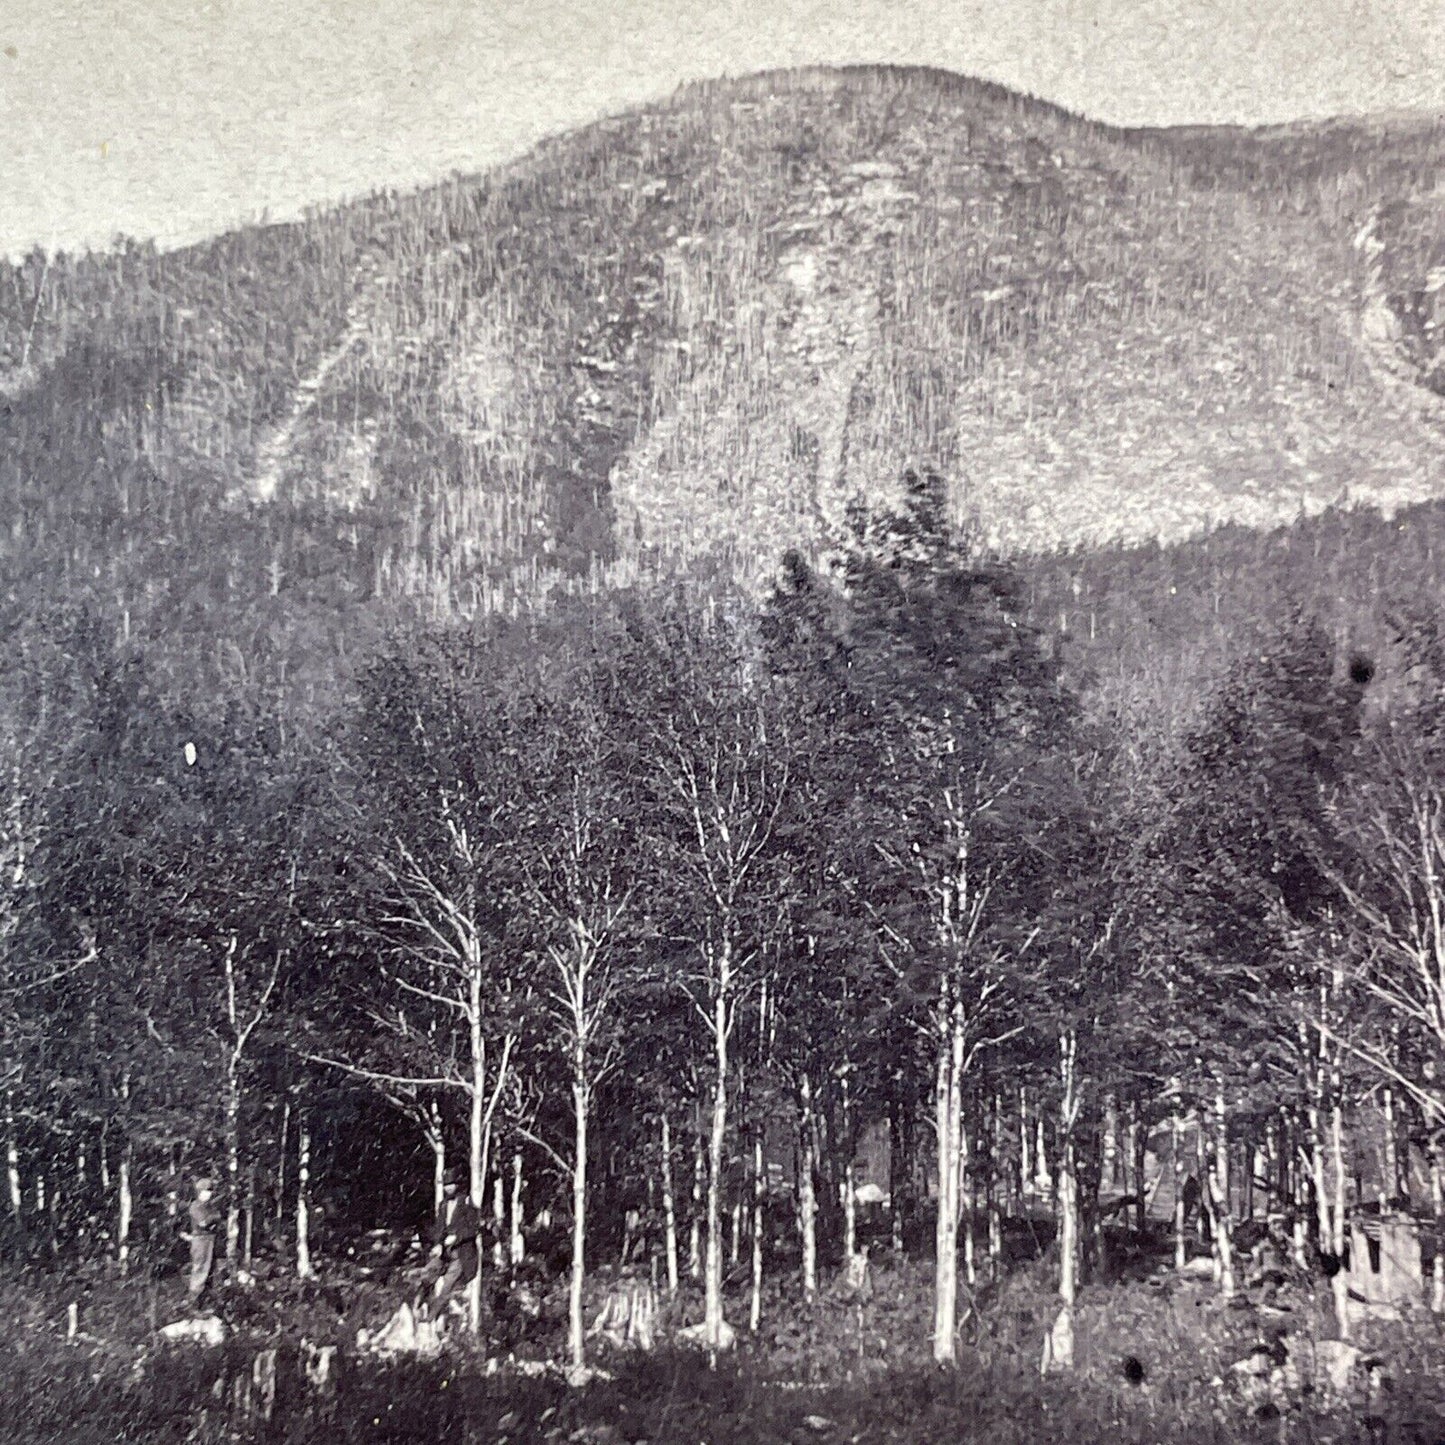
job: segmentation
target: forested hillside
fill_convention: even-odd
[[[1119,134],[996,88],[929,71],[792,73],[684,89],[670,102],[569,135],[500,173],[319,214],[304,224],[252,229],[170,255],[132,244],[104,257],[32,257],[0,276],[0,494],[10,521],[3,570],[14,597],[86,600],[222,686],[244,675],[324,689],[343,655],[397,616],[470,616],[705,561],[764,586],[785,546],[826,547],[853,501],[892,497],[910,464],[945,476],[953,508],[1006,550],[1184,536],[1221,521],[1265,527],[1338,501],[1418,502],[1442,490],[1437,318],[1442,270],[1439,124],[1340,125],[1277,133]]]

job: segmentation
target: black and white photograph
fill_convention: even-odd
[[[0,11],[0,1434],[2,1445],[1088,1445],[1441,1445],[1445,1440],[1445,5],[1405,0],[9,0]]]

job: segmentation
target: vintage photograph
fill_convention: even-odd
[[[1433,0],[856,0],[101,0],[12,0],[0,13],[0,899],[0,1432],[4,1445],[518,1445],[1445,1442],[1445,11]]]

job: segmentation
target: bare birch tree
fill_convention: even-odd
[[[629,830],[624,824],[627,802],[606,716],[579,696],[568,706],[540,713],[527,752],[536,786],[531,790],[532,810],[523,839],[526,890],[550,982],[540,990],[567,1067],[573,1106],[574,1137],[571,1163],[572,1237],[568,1316],[568,1351],[574,1370],[585,1365],[583,1295],[586,1273],[589,1135],[595,1091],[620,1060],[622,1040],[616,1009],[626,987],[626,940],[618,936],[633,894],[635,859],[629,856]]]

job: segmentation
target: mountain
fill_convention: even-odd
[[[941,472],[955,508],[1001,550],[1022,553],[1193,537],[1224,521],[1264,529],[1344,501],[1393,508],[1445,495],[1445,117],[1401,116],[1274,128],[1123,132],[993,86],[938,71],[874,68],[780,73],[687,87],[669,100],[561,137],[506,168],[406,195],[382,194],[287,225],[251,228],[172,254],[132,243],[104,256],[31,258],[0,270],[0,571],[12,624],[52,601],[84,599],[132,636],[238,687],[262,678],[323,696],[349,655],[398,618],[514,610],[547,593],[581,593],[682,567],[722,567],[750,583],[769,576],[784,546],[825,547],[854,502],[887,499],[909,466]]]

